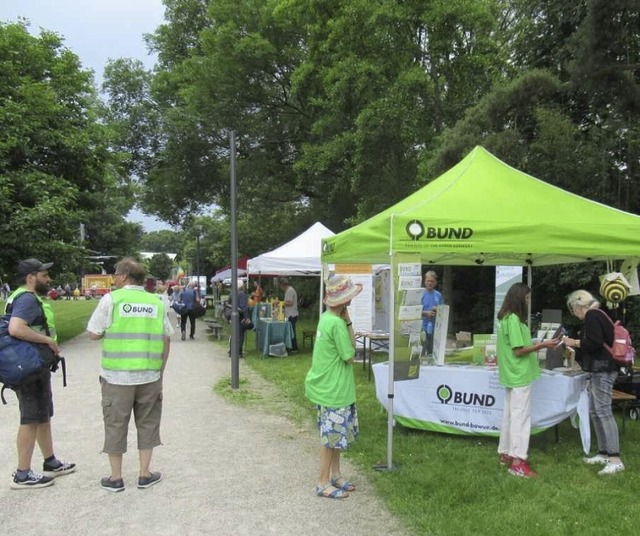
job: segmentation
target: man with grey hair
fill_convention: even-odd
[[[127,435],[130,416],[134,412],[139,452],[139,473],[137,487],[143,489],[150,487],[161,481],[162,475],[149,469],[154,447],[160,445],[160,425],[162,409],[163,374],[169,354],[170,337],[174,332],[163,303],[157,295],[144,291],[145,270],[141,264],[130,258],[125,258],[116,264],[114,275],[117,289],[102,298],[89,321],[87,328],[91,340],[102,340],[102,355],[100,377],[105,438],[103,451],[108,454],[111,472],[109,476],[102,478],[100,484],[103,489],[113,492],[122,492],[125,488],[122,472],[123,456],[127,449]]]
[[[437,306],[444,303],[442,294],[436,289],[437,283],[437,272],[430,270],[425,273],[424,280],[425,290],[421,299],[422,309],[422,329],[425,334],[423,345],[422,353],[425,357],[433,353],[434,330]]]

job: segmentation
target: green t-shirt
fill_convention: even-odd
[[[531,335],[527,326],[521,322],[518,316],[512,313],[508,315],[499,322],[497,341],[499,380],[502,385],[508,388],[523,387],[529,385],[541,375],[536,353],[532,352],[519,358],[513,353],[513,349],[532,345]]]
[[[322,315],[318,324],[314,347],[311,367],[307,374],[305,381],[305,393],[308,399],[316,404],[332,408],[338,408],[347,407],[356,402],[355,382],[353,368],[347,361],[352,359],[355,355],[355,351],[345,320],[327,311]]]

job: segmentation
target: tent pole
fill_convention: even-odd
[[[532,267],[529,263],[529,265],[527,265],[527,284],[530,289],[532,289]],[[528,305],[528,310],[527,312],[528,316],[528,326],[530,330],[531,328],[531,300],[529,300]]]
[[[395,368],[394,364],[395,358],[394,340],[395,324],[394,326],[395,315],[394,274],[396,269],[394,256],[392,250],[392,239],[391,237],[389,254],[390,260],[390,273],[389,298],[388,302],[389,306],[388,315],[389,339],[388,383],[387,406],[387,465],[377,464],[373,466],[374,470],[382,471],[394,469],[393,464],[394,402],[394,375]],[[393,215],[391,218],[391,224],[393,224]],[[394,236],[390,233],[390,237]]]
[[[395,309],[394,274],[396,267],[393,257],[391,253],[391,268],[389,292],[389,372],[388,395],[388,413],[387,432],[388,436],[387,447],[387,470],[393,469],[393,449],[394,417],[394,392],[395,362],[395,350],[394,335],[395,329],[394,320],[395,322],[394,313]]]

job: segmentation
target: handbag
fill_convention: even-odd
[[[240,322],[242,326],[245,330],[252,330],[254,327],[254,325],[251,319],[252,318],[247,317],[240,320]]]
[[[174,302],[171,306],[171,307],[177,314],[181,316],[187,314],[188,310],[187,305],[181,302]]]
[[[201,301],[196,300],[194,304],[194,306],[192,310],[195,317],[195,318],[199,318],[205,315],[206,311],[206,308],[199,302]]]

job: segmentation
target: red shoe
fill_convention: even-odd
[[[501,465],[511,466],[509,465],[511,465],[513,461],[513,457],[512,457],[507,454],[501,453],[499,456],[499,461]]]
[[[515,459],[514,460],[509,469],[509,473],[515,476],[526,478],[531,478],[538,477],[538,474],[533,471],[530,467],[527,461],[523,460]]]

